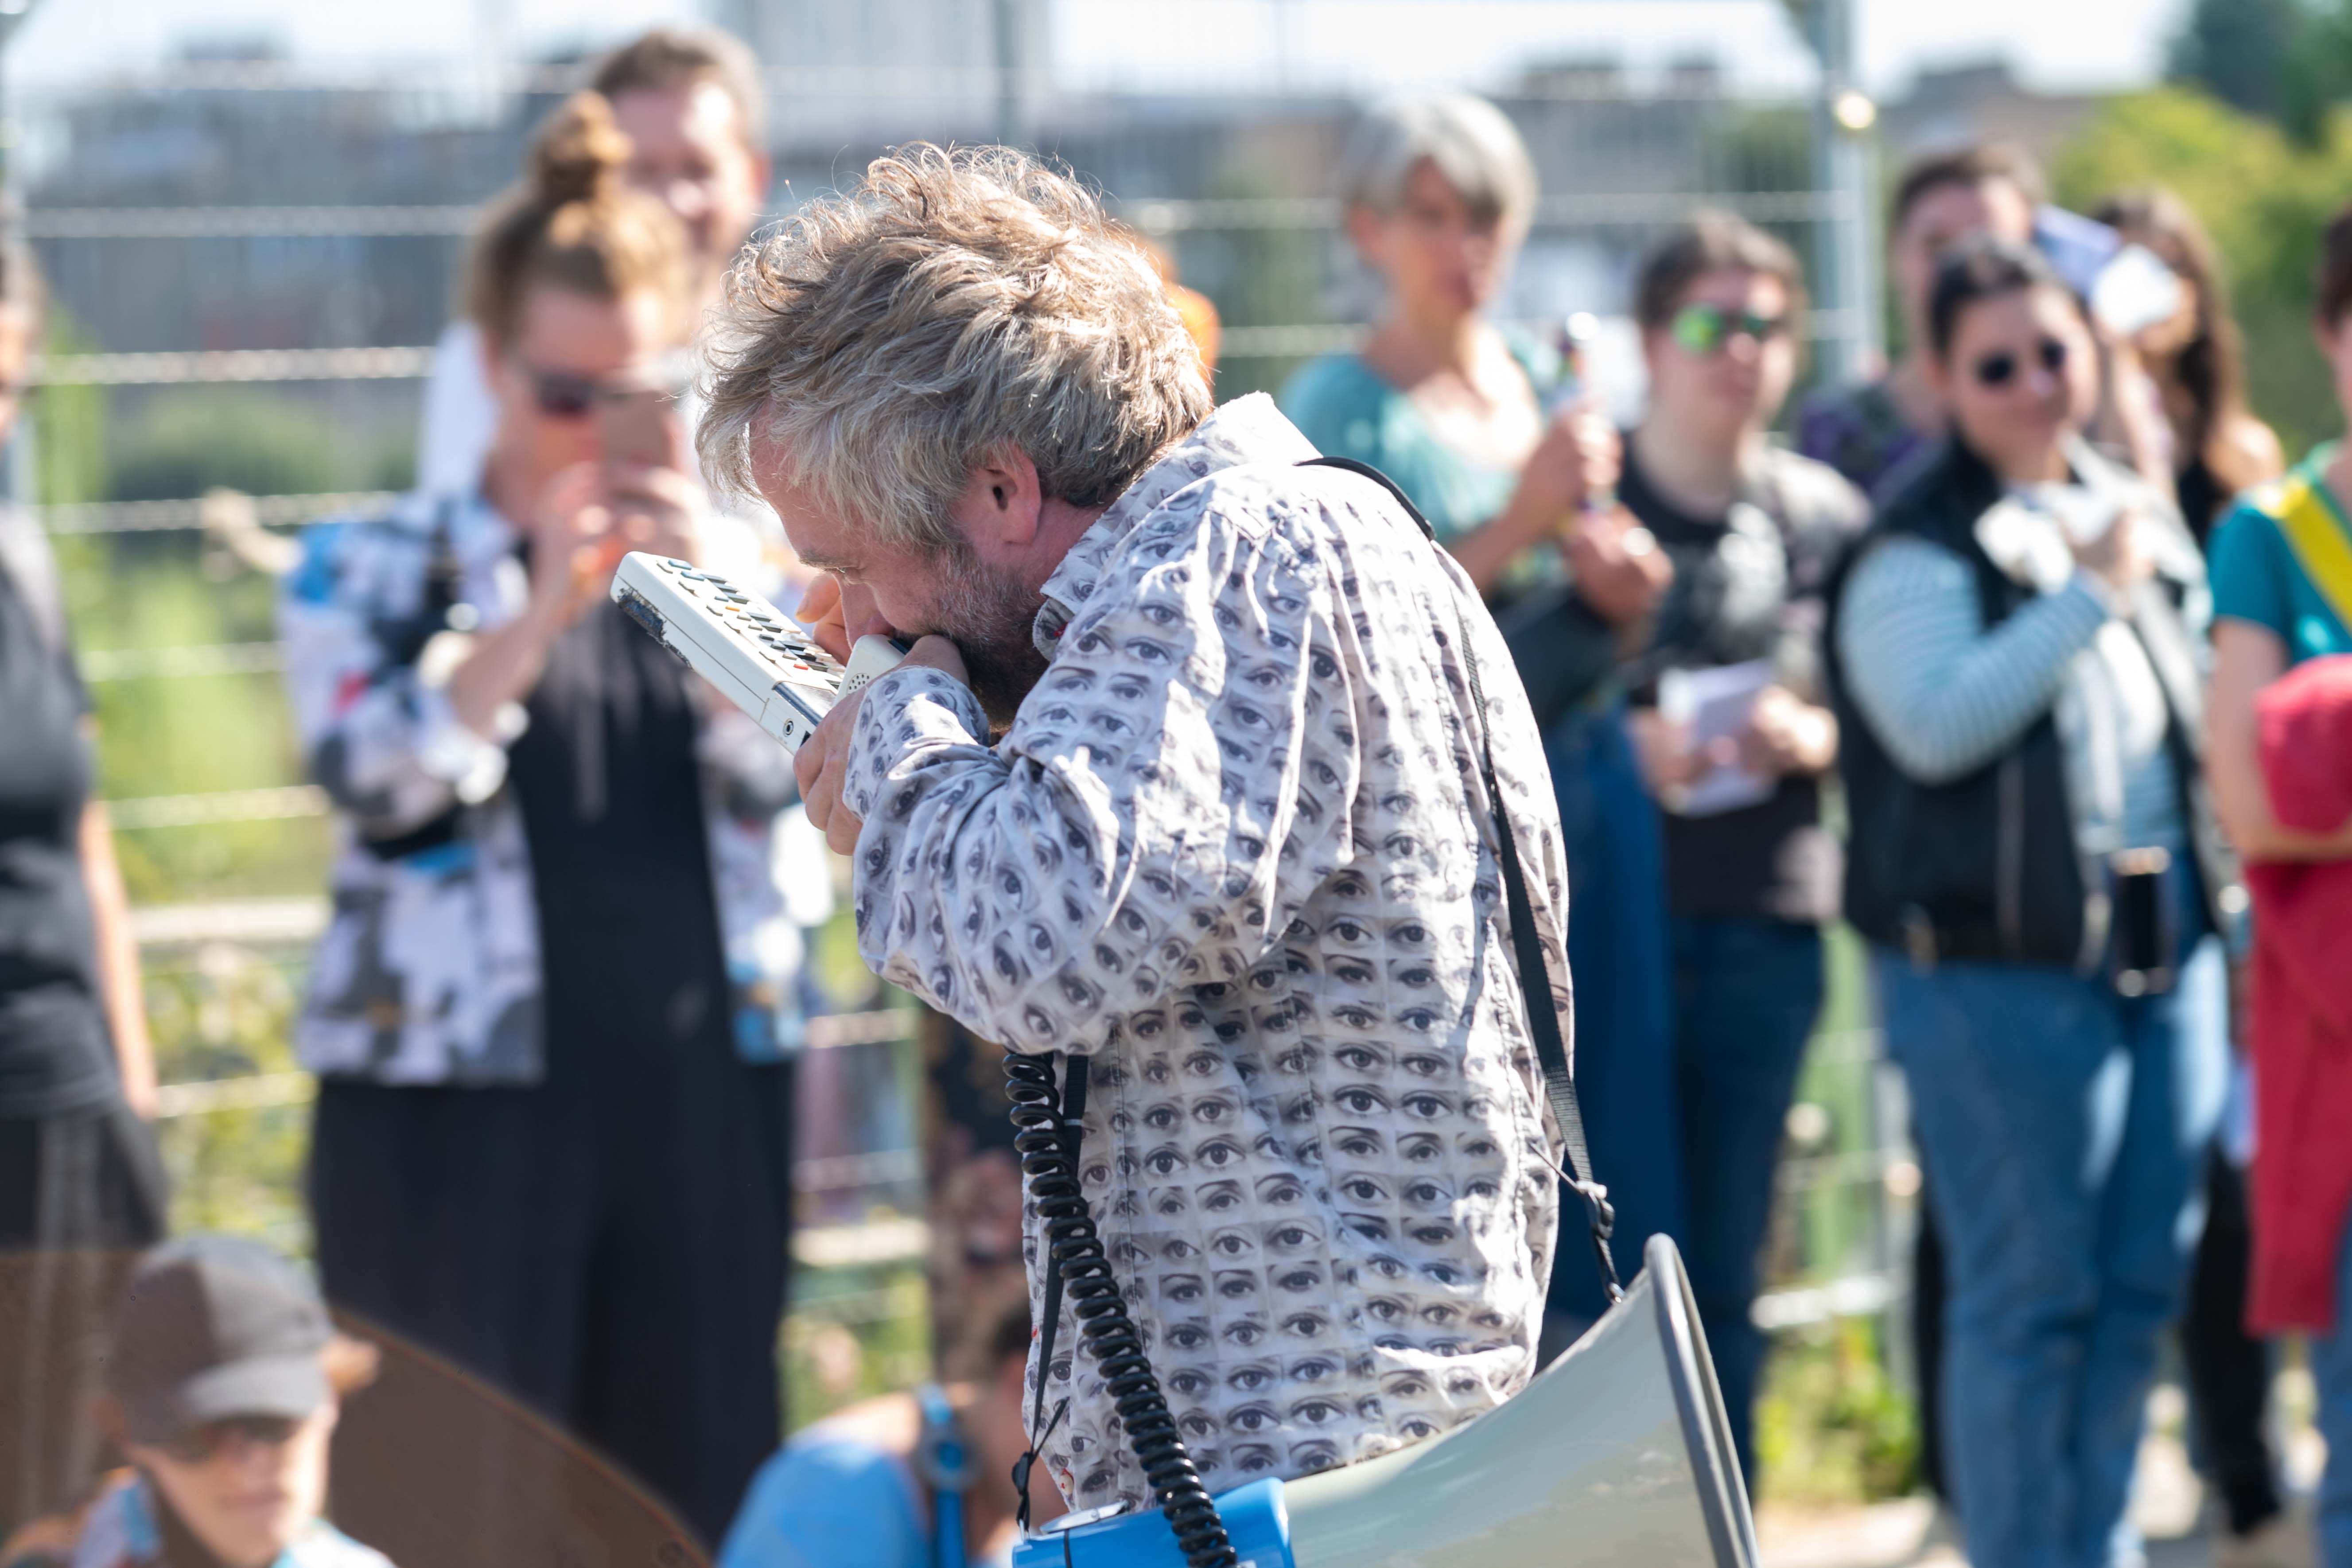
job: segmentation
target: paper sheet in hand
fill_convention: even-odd
[[[1668,669],[1659,679],[1659,713],[1664,720],[1686,728],[1694,749],[1704,752],[1714,742],[1738,737],[1747,727],[1758,694],[1776,679],[1772,661],[1760,659],[1698,670]],[[1687,785],[1669,792],[1663,805],[1678,815],[1696,816],[1715,815],[1761,803],[1772,795],[1776,781],[1735,763],[1713,767]]]

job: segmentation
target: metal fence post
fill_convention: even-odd
[[[1821,367],[1823,380],[1833,384],[1874,374],[1884,360],[1876,210],[1875,105],[1854,80],[1855,0],[1807,0],[1803,17],[1805,33],[1821,63],[1821,81],[1812,110],[1814,183],[1830,199],[1832,213],[1821,227],[1814,264],[1818,303],[1835,313],[1838,330],[1822,336]]]

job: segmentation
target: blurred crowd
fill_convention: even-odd
[[[1885,243],[1901,348],[1879,375],[1789,405],[1811,342],[1804,268],[1786,240],[1730,213],[1698,212],[1658,236],[1632,289],[1646,391],[1628,429],[1604,416],[1584,333],[1508,331],[1487,319],[1535,211],[1535,171],[1507,119],[1473,98],[1376,106],[1334,172],[1350,237],[1386,300],[1360,346],[1301,369],[1280,407],[1321,451],[1374,465],[1410,495],[1496,612],[1542,729],[1570,871],[1577,1081],[1623,1256],[1664,1233],[1685,1257],[1745,1474],[1766,1343],[1752,1317],[1785,1122],[1825,999],[1824,931],[1843,921],[1868,945],[1873,1014],[1906,1079],[1924,1184],[1914,1299],[1927,1468],[1978,1563],[2095,1565],[2136,1560],[2126,1503],[2149,1386],[2176,1336],[2229,1563],[2352,1565],[2352,1338],[2336,1315],[2352,1268],[2352,457],[2326,444],[2293,467],[2244,401],[2238,342],[2211,244],[2164,191],[2120,191],[2095,215],[2055,214],[2027,156],[1995,144],[1926,156],[1893,185]],[[694,337],[770,195],[755,64],[725,37],[658,31],[615,51],[541,130],[517,187],[484,215],[425,396],[417,489],[385,512],[313,526],[281,584],[289,691],[310,772],[338,813],[331,925],[314,955],[296,1045],[320,1083],[308,1178],[318,1280],[258,1247],[201,1236],[169,1242],[134,943],[90,765],[90,721],[38,526],[0,512],[0,1248],[120,1255],[99,1450],[121,1461],[94,1498],[0,1498],[9,1564],[379,1563],[321,1521],[338,1405],[376,1375],[369,1339],[427,1352],[551,1422],[736,1567],[987,1561],[1007,1551],[1029,1332],[1016,1168],[992,1047],[940,1016],[924,1024],[939,1382],[820,1423],[781,1451],[777,1333],[789,1294],[795,1063],[823,995],[808,939],[832,911],[833,866],[800,812],[790,758],[618,614],[606,591],[625,551],[686,557],[791,606],[810,585],[769,519],[705,481],[695,451]],[[2265,1402],[2281,1334],[2305,1336],[2331,1462],[2313,1524],[2285,1507]],[[2352,408],[2352,208],[2314,255],[2313,334]],[[0,253],[0,421],[12,416],[41,314],[29,258]],[[1556,1247],[1542,1354],[1570,1344],[1608,1305],[1581,1246]],[[1155,257],[1211,369],[1216,314]],[[80,1419],[26,1384],[0,1423]]]

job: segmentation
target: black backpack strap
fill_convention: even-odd
[[[1465,612],[1457,601],[1457,630],[1478,726],[1482,775],[1497,831],[1496,851],[1504,883],[1512,943],[1530,1027],[1549,1101],[1564,1143],[1564,1181],[1586,1202],[1594,1252],[1611,1301],[1622,1295],[1610,1246],[1615,1218],[1604,1188],[1593,1177],[1583,1122],[1540,939],[1537,933],[1526,878],[1493,762],[1488,705]],[[1434,530],[1403,490],[1379,469],[1353,458],[1325,457],[1298,465],[1338,468],[1378,482],[1398,503],[1434,545]]]

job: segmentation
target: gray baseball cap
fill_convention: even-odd
[[[331,1395],[320,1355],[333,1331],[324,1303],[306,1273],[264,1245],[231,1237],[198,1234],[165,1243],[146,1253],[135,1269],[116,1315],[107,1376],[132,1441],[161,1447],[207,1423],[241,1415],[308,1416],[326,1404]]]

